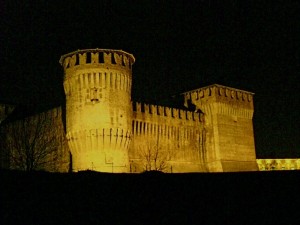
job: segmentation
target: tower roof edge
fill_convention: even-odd
[[[135,62],[135,57],[131,54],[125,51],[121,50],[107,49],[102,49],[97,48],[93,49],[81,49],[81,50],[79,49],[75,51],[65,54],[60,57],[59,63],[62,65],[63,62],[66,57],[76,54],[80,53],[93,52],[109,52],[113,53],[124,54],[131,58],[133,63]]]
[[[181,95],[197,91],[209,88],[211,87],[226,88],[236,91],[238,91],[253,95],[255,95],[255,93],[239,89],[226,86],[217,84],[214,84],[210,85],[203,87],[195,89],[188,91],[186,91],[179,94]]]

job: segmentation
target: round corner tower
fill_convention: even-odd
[[[121,50],[95,49],[87,49],[85,50],[80,50],[64,55],[60,58],[60,63],[64,69],[64,88],[66,96],[66,134],[72,155],[72,167],[74,171],[87,170],[89,169],[97,171],[108,172],[128,172],[128,150],[131,134],[132,109],[131,98],[132,70],[132,65],[136,59],[132,55]]]

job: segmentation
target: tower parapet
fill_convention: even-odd
[[[206,107],[211,103],[214,103],[214,109],[218,113],[245,118],[252,119],[254,110],[253,105],[253,97],[254,93],[241,90],[237,89],[216,84],[190,91],[183,93],[185,101],[186,102],[189,100],[205,113],[207,113],[211,110]]]
[[[112,68],[120,66],[124,66],[123,67],[131,70],[132,66],[135,61],[135,59],[133,55],[126,52],[122,50],[100,49],[86,49],[82,50],[78,50],[64,55],[60,58],[59,62],[63,67],[65,69],[71,69],[77,66],[87,65],[88,64],[92,65],[94,64],[98,64],[98,66],[102,65],[109,66],[109,64]]]
[[[72,52],[62,56],[60,62],[64,69],[64,86],[66,97],[66,124],[67,136],[73,159],[73,167],[74,171],[92,169],[97,171],[110,172],[128,172],[128,147],[131,137],[131,127],[132,113],[131,96],[132,74],[132,65],[135,61],[134,56],[121,50],[97,49],[86,49]]]

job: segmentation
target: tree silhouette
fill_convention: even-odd
[[[168,167],[168,163],[172,158],[172,153],[169,151],[163,150],[160,145],[159,147],[159,143],[157,140],[157,143],[152,142],[148,142],[146,146],[142,148],[140,148],[140,152],[139,155],[142,161],[144,171],[160,171],[164,172],[167,168]]]
[[[59,139],[59,135],[57,135],[57,130],[55,126],[55,119],[50,111],[44,112],[31,117],[27,117],[17,121],[9,123],[1,127],[1,156],[9,160],[9,168],[27,171],[40,170],[53,170],[54,167],[58,158],[58,152],[57,150],[60,143]]]

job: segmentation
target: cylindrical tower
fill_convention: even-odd
[[[134,56],[121,50],[95,49],[88,49],[84,50],[80,50],[64,55],[60,58],[60,63],[64,69],[64,88],[66,96],[66,125],[67,137],[72,156],[72,167],[74,171],[85,170],[93,170],[105,172],[128,172],[128,151],[131,135],[132,107],[131,102],[132,66],[135,60]]]

